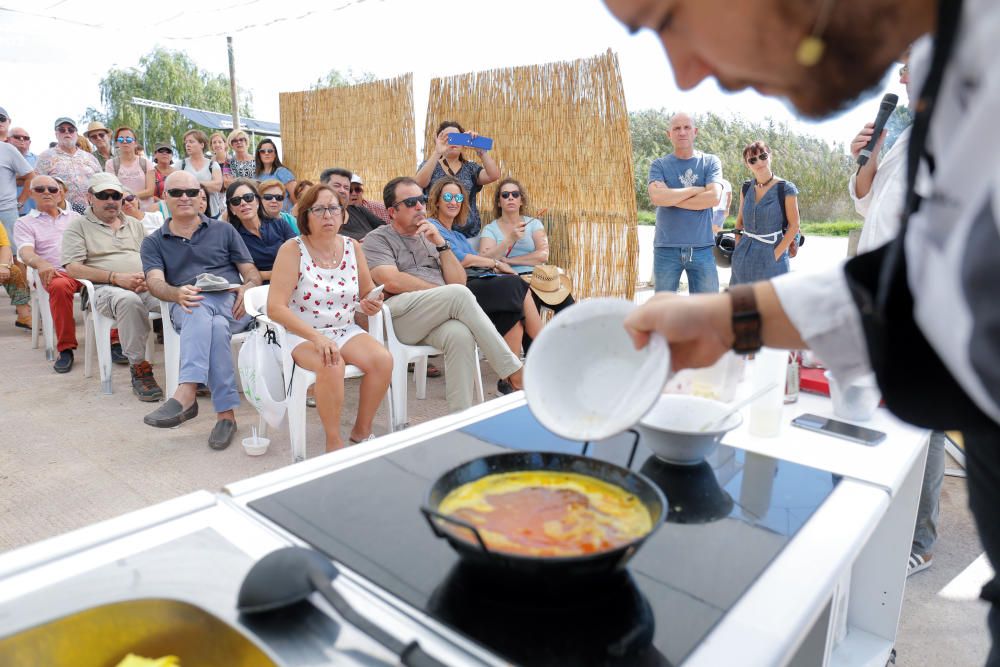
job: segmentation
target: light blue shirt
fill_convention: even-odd
[[[477,254],[471,246],[467,237],[457,231],[446,229],[437,219],[429,218],[428,220],[438,228],[444,239],[450,243],[452,251],[456,258],[461,262],[467,254]]]
[[[519,273],[529,273],[533,272],[533,266],[513,264],[513,260],[519,256],[529,254],[536,250],[533,234],[540,230],[545,230],[542,222],[536,218],[524,217],[526,223],[524,236],[515,243],[506,260],[511,266],[513,270]],[[494,239],[498,246],[504,243],[504,235],[499,225],[498,221],[494,220],[482,230],[481,236]]]
[[[35,201],[29,196],[25,203],[21,208],[19,212],[21,216],[28,214],[30,211],[35,209]],[[33,153],[29,151],[24,157],[29,164],[34,168],[38,157]],[[20,197],[24,186],[17,186],[17,196]]]
[[[654,238],[654,247],[711,247],[714,243],[714,235],[712,231],[713,207],[695,211],[671,206],[656,207],[656,226]],[[662,181],[670,188],[703,187],[713,183],[722,183],[721,161],[714,155],[697,152],[689,159],[679,159],[673,153],[653,161],[650,167],[648,182]]]

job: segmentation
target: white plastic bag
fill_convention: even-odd
[[[256,325],[250,334],[244,341],[239,352],[238,363],[239,372],[246,399],[255,407],[269,425],[276,428],[282,423],[287,407],[287,401],[281,363],[281,350],[266,327]]]

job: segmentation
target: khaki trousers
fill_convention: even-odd
[[[147,338],[151,328],[147,314],[160,312],[160,302],[147,291],[139,293],[111,285],[97,285],[95,289],[95,307],[100,314],[115,319],[123,354],[128,358],[130,365],[135,365],[145,360],[145,350]]]
[[[395,333],[401,342],[411,345],[430,345],[444,351],[446,383],[446,392],[449,408],[453,412],[468,408],[473,404],[476,345],[482,350],[494,371],[502,378],[510,376],[522,366],[519,358],[512,353],[489,319],[479,306],[473,294],[463,285],[447,285],[441,287],[396,295],[386,301],[392,316]]]

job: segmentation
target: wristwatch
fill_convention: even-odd
[[[750,285],[737,285],[729,288],[728,293],[730,297],[732,306],[732,325],[734,336],[733,351],[744,355],[756,353],[762,346],[760,313],[757,308],[756,300],[753,289]]]
[[[440,253],[451,249],[451,244],[446,240],[445,240],[443,245],[439,246],[435,246],[435,249]]]

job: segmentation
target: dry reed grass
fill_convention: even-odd
[[[433,133],[440,121],[450,119],[495,140],[493,155],[503,176],[512,176],[521,181],[529,193],[534,211],[548,209],[544,217],[550,244],[550,263],[563,267],[573,279],[575,297],[603,296],[634,297],[638,257],[637,212],[634,192],[632,152],[628,118],[617,57],[610,51],[594,58],[466,74],[431,80],[425,135],[425,154],[429,154],[434,144]],[[479,206],[484,225],[491,221],[495,184],[489,185],[480,193]],[[471,151],[467,158],[478,159]]]

